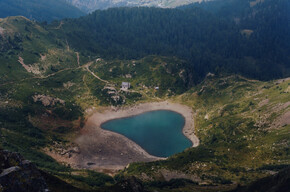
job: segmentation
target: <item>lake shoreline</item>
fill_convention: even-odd
[[[145,113],[155,111],[163,110],[170,111],[178,113],[183,116],[184,120],[185,118],[185,123],[182,131],[185,136],[191,141],[192,145],[192,147],[197,147],[199,144],[199,140],[195,134],[194,122],[193,113],[192,109],[188,106],[177,103],[173,103],[168,101],[162,101],[164,102],[143,103],[131,106],[121,107],[123,108],[117,108],[111,107],[111,109],[107,109],[103,112],[109,115],[98,125],[101,129],[102,124],[112,120],[132,117],[135,116]],[[114,112],[114,115],[110,114]]]
[[[185,136],[192,142],[192,147],[195,147],[199,145],[199,140],[195,134],[193,112],[191,108],[187,106],[167,101],[157,102],[137,104],[132,106],[118,107],[101,107],[97,109],[91,109],[87,111],[88,115],[85,125],[80,131],[76,138],[71,141],[78,146],[78,153],[73,153],[68,159],[54,153],[50,153],[51,156],[59,161],[65,162],[76,168],[94,169],[103,172],[115,172],[126,167],[129,164],[135,162],[147,162],[167,159],[165,158],[157,157],[149,154],[144,149],[134,142],[121,134],[100,128],[102,124],[110,120],[124,118],[141,114],[147,112],[159,110],[166,110],[176,112],[182,115],[186,121],[182,131]]]
[[[185,149],[192,147],[193,145],[192,141],[187,138],[182,131],[185,125],[185,119],[183,115],[179,113],[172,110],[167,110],[157,109],[159,110],[154,110],[119,118],[114,119],[106,121],[100,125],[102,129],[115,132],[125,136],[136,143],[151,155],[158,157],[166,158],[181,152]]]

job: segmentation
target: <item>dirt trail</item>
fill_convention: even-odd
[[[22,79],[17,81],[12,81],[0,84],[0,86],[3,86],[19,82],[22,82],[27,80],[38,79],[45,79],[53,76],[57,74],[68,70],[72,70],[84,68],[93,75],[93,76],[106,83],[110,83],[107,81],[102,79],[96,75],[91,71],[90,72],[89,66],[94,62],[90,62],[85,65],[74,68],[65,68],[58,71],[45,76],[38,76],[27,78]],[[18,62],[29,72],[30,72],[28,68],[26,67],[30,67],[24,64],[24,61],[20,56]]]
[[[79,53],[77,51],[76,53],[78,66],[80,66],[80,60]]]
[[[84,66],[86,70],[90,73],[95,77],[101,81],[105,83],[109,84],[109,81],[104,80],[102,79],[89,69],[90,65],[94,62],[90,62]]]
[[[70,51],[70,47],[66,38],[67,51]]]
[[[65,22],[61,21],[58,27],[54,28],[57,29],[61,29],[61,28],[64,23]]]

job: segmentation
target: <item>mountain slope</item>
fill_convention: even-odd
[[[113,7],[120,7],[127,6],[131,7],[144,6],[170,8],[176,7],[178,6],[200,1],[201,0],[177,0],[179,1],[171,0],[121,0],[65,0],[68,2],[77,7],[85,12],[90,12],[94,11],[98,9],[105,9]]]
[[[0,73],[1,75],[0,80],[1,84],[6,82],[12,79],[17,80],[24,77],[41,76],[49,75],[51,73],[69,66],[71,67],[78,64],[70,61],[76,59],[76,53],[68,49],[65,49],[66,45],[64,40],[58,38],[35,22],[28,19],[22,16],[17,17],[9,17],[0,20],[0,48],[1,52],[0,55],[1,59],[0,66]],[[62,64],[59,63],[63,60]]]
[[[240,73],[249,76],[270,79],[282,76],[289,77],[288,27],[284,17],[288,14],[285,0],[274,1],[266,0],[262,3],[252,7],[246,2],[245,6],[244,13],[234,13],[229,16],[201,7],[184,10],[168,10],[152,8],[127,8],[99,11],[80,19],[67,19],[49,24],[41,24],[21,16],[0,19],[0,147],[21,153],[26,158],[36,163],[37,167],[55,176],[48,184],[60,189],[67,185],[57,179],[59,178],[73,185],[68,190],[73,190],[77,187],[87,191],[111,191],[117,182],[116,191],[125,186],[142,186],[142,180],[147,191],[224,191],[236,188],[236,184],[245,185],[276,172],[290,165],[289,137],[290,121],[290,78],[270,81],[260,81],[246,78],[231,73]],[[90,111],[114,105],[113,109],[123,106],[137,107],[139,103],[166,100],[192,107],[196,133],[200,141],[200,146],[188,149],[163,161],[144,163],[133,163],[114,177],[88,170],[73,169],[69,163],[61,164],[46,153],[56,151],[62,158],[70,160],[71,156],[80,152],[73,140],[79,134]],[[130,81],[133,87],[127,92],[120,91],[120,84],[124,81]],[[234,21],[235,16],[239,16],[240,24]],[[107,170],[101,170],[108,174],[115,174]],[[154,90],[155,86],[159,86],[159,90]]]
[[[36,20],[39,21],[47,21],[58,20],[64,18],[73,18],[82,16],[84,13],[75,7],[71,5],[70,5],[63,0],[48,0],[50,1],[42,0],[24,0],[26,1],[20,0],[1,0],[0,3],[0,18],[4,18],[8,16],[24,16],[30,19]]]
[[[260,178],[271,175],[288,166],[290,159],[289,148],[290,108],[290,78],[275,81],[265,82],[249,80],[239,76],[233,76],[219,77],[208,75],[208,77],[200,84],[189,91],[172,99],[173,101],[184,104],[191,107],[194,111],[196,133],[201,143],[199,147],[187,149],[182,153],[175,155],[164,161],[153,162],[149,163],[138,163],[130,164],[129,168],[123,170],[122,174],[127,175],[134,175],[148,183],[152,190],[169,191],[180,185],[176,191],[226,191],[236,187],[236,183],[243,185]],[[209,187],[202,190],[200,185],[209,186],[216,186],[215,189]],[[193,182],[178,180],[180,178],[186,178]]]
[[[289,190],[290,184],[290,167],[288,167],[278,172],[277,174],[266,177],[258,180],[252,183],[248,186],[242,187],[237,187],[239,188],[233,191],[234,192],[243,192],[254,191],[273,192],[286,192]]]
[[[265,80],[286,77],[290,75],[289,54],[290,50],[288,33],[290,29],[288,23],[289,8],[287,0],[266,0],[262,3],[252,7],[249,1],[238,0],[239,3],[228,4],[225,8],[228,10],[240,10],[233,15],[231,14],[221,16],[219,12],[215,13],[199,6],[183,10],[177,9],[137,8],[121,8],[95,12],[82,18],[63,21],[62,30],[55,31],[62,39],[66,38],[71,46],[80,51],[89,55],[97,54],[102,57],[127,59],[138,58],[153,54],[167,56],[173,55],[188,61],[191,70],[200,81],[208,72],[217,73],[239,73],[245,76]],[[54,23],[48,27],[54,29],[60,23]],[[234,21],[239,19],[239,23]]]
[[[183,68],[184,62],[176,58],[167,58],[156,56],[149,57],[139,60],[104,60],[97,57],[88,57],[75,51],[67,45],[65,39],[59,39],[54,35],[35,22],[19,16],[5,18],[0,21],[1,33],[0,45],[1,49],[0,58],[0,147],[21,153],[26,158],[36,163],[38,167],[63,179],[68,180],[75,185],[87,189],[95,189],[114,182],[111,177],[91,171],[71,169],[69,166],[60,164],[44,153],[45,149],[53,149],[54,144],[65,145],[70,148],[69,138],[79,131],[84,122],[84,111],[91,107],[95,107],[128,103],[133,103],[137,101],[154,99],[154,97],[166,97],[186,90],[186,73]],[[129,92],[119,92],[119,84],[129,78],[134,88]],[[154,89],[155,85],[163,86],[158,94]],[[123,99],[119,102],[114,100],[114,96],[118,96]],[[102,78],[104,82],[94,76]]]

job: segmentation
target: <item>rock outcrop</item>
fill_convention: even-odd
[[[290,166],[288,166],[288,167],[280,171],[276,174],[257,180],[247,186],[241,187],[240,186],[235,190],[231,192],[247,192],[251,191],[262,192],[289,192],[290,186]]]
[[[133,176],[132,177],[126,178],[123,179],[114,185],[110,190],[110,191],[127,192],[146,192],[142,183],[142,182]]]
[[[48,192],[47,184],[46,183],[40,172],[33,163],[24,159],[20,154],[3,150],[0,150],[0,192]]]

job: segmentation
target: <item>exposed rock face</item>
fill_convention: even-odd
[[[114,191],[117,190],[115,191],[124,192],[145,192],[142,182],[137,179],[134,177],[130,177],[128,178],[123,180],[119,182],[113,187]]]
[[[58,98],[54,98],[46,95],[35,95],[31,98],[33,98],[34,102],[38,102],[39,101],[45,106],[53,106],[57,104],[58,103],[62,104],[63,106],[65,103],[65,101]]]
[[[20,154],[6,151],[4,150],[0,150],[0,191],[3,192],[45,192],[50,191],[47,189],[47,185],[41,174],[35,166],[30,161],[24,160]]]
[[[97,9],[105,9],[113,7],[130,6],[132,7],[137,6],[151,6],[156,7],[171,8],[192,3],[202,1],[200,0],[180,0],[176,1],[168,0],[65,0],[69,3],[77,7],[83,11],[87,12],[91,12]]]

